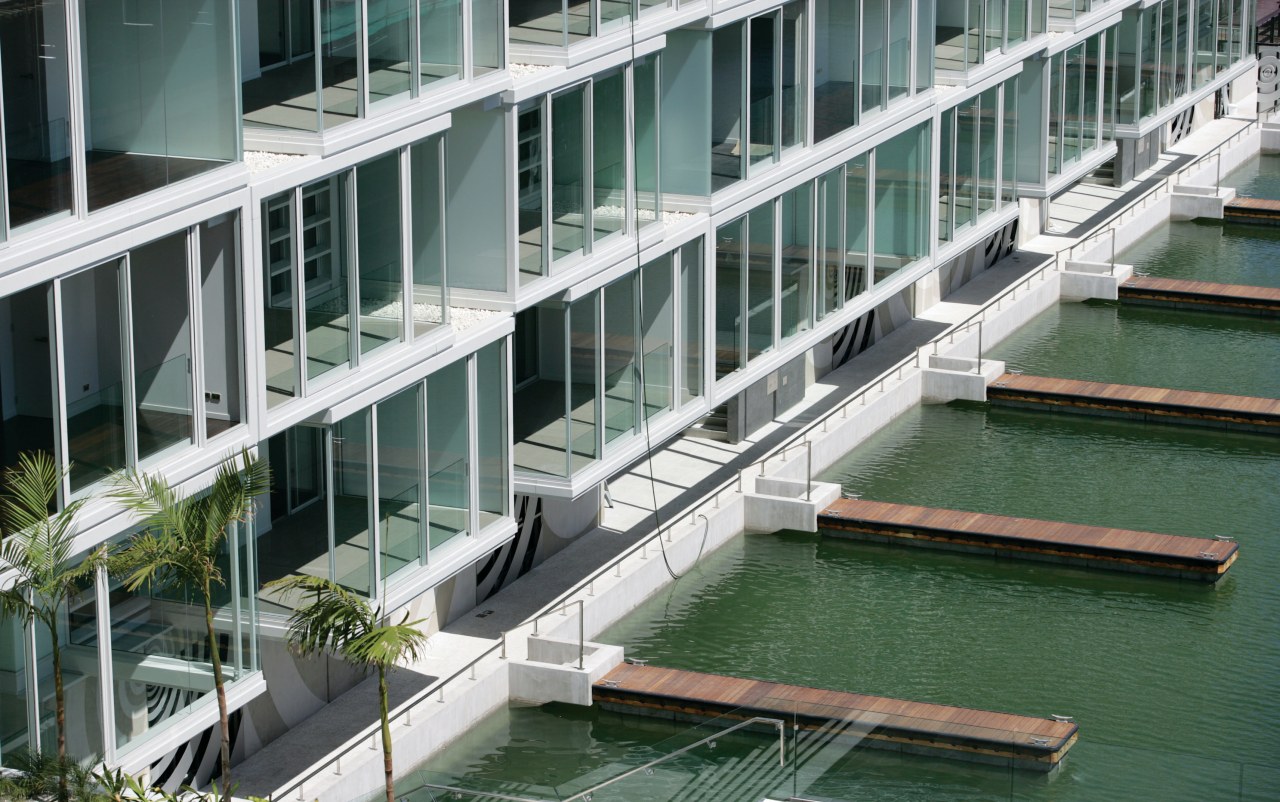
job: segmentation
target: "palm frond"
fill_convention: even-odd
[[[200,498],[199,535],[202,539],[207,553],[216,554],[230,525],[247,520],[253,510],[254,498],[270,491],[270,469],[266,460],[253,458],[246,450],[242,450],[238,463],[234,456],[229,456],[219,468],[209,492]]]
[[[129,510],[147,528],[180,535],[184,533],[186,513],[189,502],[181,498],[161,477],[137,472],[119,472],[112,477],[111,489],[106,496]]]
[[[287,597],[296,593],[304,599],[312,595],[312,600],[302,603],[289,617],[289,640],[304,654],[313,654],[325,651],[341,652],[345,644],[371,628],[374,621],[374,612],[366,601],[328,579],[309,576],[292,576],[267,583],[262,590],[278,592]]]
[[[412,622],[379,626],[357,636],[348,641],[341,650],[344,657],[354,663],[389,668],[407,660],[418,660],[427,645],[427,635],[414,626],[422,621]]]
[[[6,469],[3,475],[5,490],[0,499],[0,520],[10,535],[44,526],[49,516],[49,511],[56,499],[62,476],[62,472],[53,457],[45,451],[19,453],[17,465]]]
[[[109,572],[120,579],[128,591],[135,592],[145,586],[166,587],[181,583],[191,583],[199,580],[197,566],[193,566],[182,543],[173,535],[144,531],[132,537],[125,547],[106,558]]]

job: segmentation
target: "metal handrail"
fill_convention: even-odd
[[[566,600],[558,612],[562,616],[566,616],[569,605],[574,604],[578,605],[579,627],[579,637],[578,670],[584,670],[585,641],[584,632],[585,607],[583,598],[571,601]],[[534,628],[533,635],[538,635],[538,624],[544,618],[554,615],[557,611],[553,610],[535,616],[510,629],[501,632],[501,644],[500,659],[507,660],[507,635],[533,622]]]
[[[785,767],[785,744],[786,722],[782,719],[763,717],[753,717],[720,731],[700,740],[636,767],[566,798],[561,802],[574,802],[578,800],[590,800],[595,792],[689,752],[705,744],[712,743],[728,734],[740,729],[758,724],[771,724],[777,729],[779,740],[779,767]],[[418,787],[450,793],[513,802],[547,802],[547,800],[475,790],[429,783],[424,783]]]
[[[1097,238],[1108,235],[1112,236],[1112,264],[1114,270],[1114,260],[1115,246],[1114,234],[1116,225],[1123,221],[1124,216],[1146,207],[1147,202],[1159,193],[1166,191],[1191,170],[1199,168],[1209,158],[1218,158],[1218,186],[1221,182],[1221,152],[1227,147],[1231,146],[1261,124],[1261,120],[1254,119],[1204,155],[1188,163],[1150,188],[1139,197],[1111,215],[1090,234],[1067,249],[1068,260],[1073,259],[1078,249],[1089,245]]]

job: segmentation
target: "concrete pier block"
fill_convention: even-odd
[[[582,669],[578,668],[579,646],[577,642],[536,636],[528,637],[528,659],[509,661],[510,697],[536,703],[560,702],[588,706],[592,704],[592,685],[622,663],[624,656],[623,647],[591,642],[582,643]]]
[[[1280,153],[1280,123],[1270,122],[1262,125],[1260,130],[1261,140],[1261,153]]]
[[[1077,301],[1094,299],[1117,300],[1119,286],[1132,277],[1134,268],[1130,265],[1114,264],[1103,262],[1069,261],[1061,275],[1061,301]]]
[[[983,359],[979,365],[979,359],[964,357],[930,356],[928,366],[922,370],[923,384],[922,403],[945,403],[956,400],[986,401],[986,387],[1005,372],[1005,363],[999,360]]]
[[[805,481],[770,477],[756,477],[755,492],[745,494],[745,531],[755,533],[770,533],[787,529],[816,533],[818,514],[841,496],[841,486],[833,483],[814,482],[807,500]]]
[[[1173,186],[1170,193],[1171,207],[1171,220],[1191,220],[1200,218],[1213,219],[1222,219],[1224,206],[1236,197],[1236,190],[1232,188],[1205,187],[1187,184]]]

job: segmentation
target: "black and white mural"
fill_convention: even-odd
[[[1019,222],[1015,219],[988,237],[984,242],[945,264],[939,269],[940,297],[943,298],[962,287],[982,272],[1013,253],[1016,247]]]

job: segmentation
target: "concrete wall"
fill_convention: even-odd
[[[728,402],[727,428],[730,442],[740,442],[784,412],[804,399],[807,357],[801,356],[787,363],[766,377],[754,383]]]

